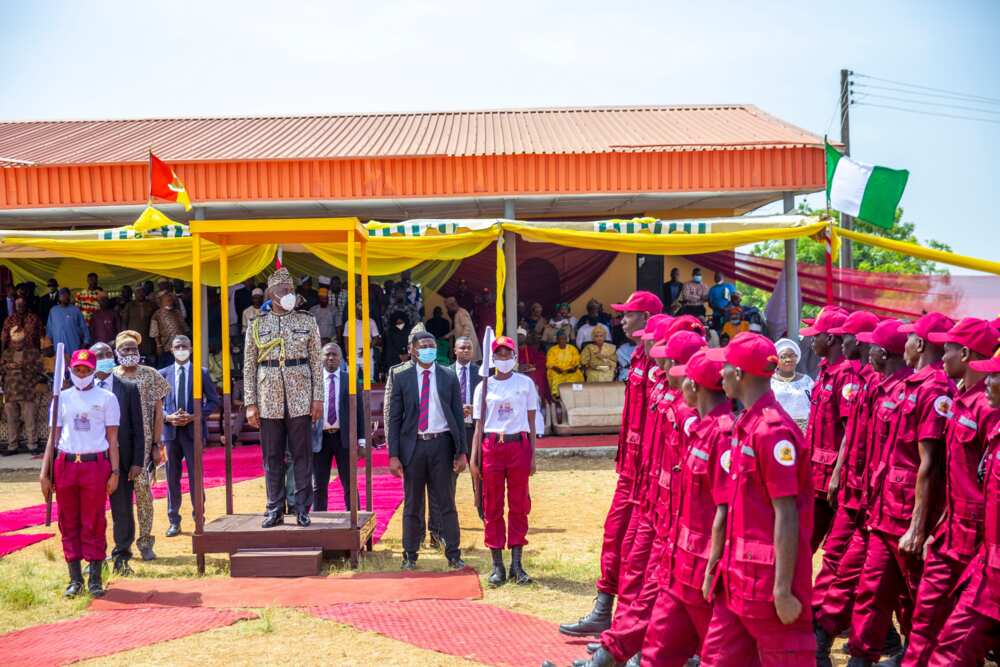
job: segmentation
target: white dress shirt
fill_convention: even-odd
[[[429,371],[429,389],[430,393],[429,400],[428,429],[424,430],[418,430],[419,435],[428,433],[432,434],[446,432],[449,428],[438,393],[436,379],[437,363],[432,363],[430,367],[426,369],[418,363],[414,366],[417,374],[418,409],[419,409],[420,393],[423,383],[425,371]],[[418,413],[418,426],[419,424],[419,411]]]
[[[473,393],[472,389],[474,383],[472,363],[464,365],[457,361],[454,368],[459,381],[460,393],[461,391],[461,380],[463,372],[467,373],[467,385],[466,390],[462,395],[462,401],[463,405],[472,405],[473,397]]]
[[[109,392],[113,392],[114,383],[115,377],[113,373],[109,373],[107,377],[103,381],[95,377],[95,382],[96,386]]]
[[[339,401],[340,383],[340,375],[339,371],[331,372],[324,370],[324,392],[323,415],[323,430],[340,429],[340,405]],[[329,415],[328,408],[331,391],[333,392],[335,403],[337,407],[337,413],[335,421],[331,424],[328,420]]]

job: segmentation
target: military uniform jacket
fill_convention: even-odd
[[[286,415],[291,418],[310,414],[312,401],[324,401],[324,387],[320,337],[316,320],[306,312],[293,312],[279,316],[270,311],[260,315],[247,330],[244,348],[244,383],[245,405],[258,407],[261,419],[283,419]]]

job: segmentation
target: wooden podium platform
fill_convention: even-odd
[[[203,533],[192,535],[192,546],[194,554],[202,556],[209,553],[234,553],[242,549],[321,548],[326,558],[347,554],[353,567],[357,567],[360,554],[367,544],[375,529],[375,513],[358,511],[358,528],[350,528],[350,512],[315,512],[310,514],[313,523],[307,528],[296,525],[294,516],[286,516],[284,525],[265,529],[260,526],[264,514],[235,514],[218,517],[205,525]]]

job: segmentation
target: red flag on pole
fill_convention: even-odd
[[[150,164],[149,196],[151,200],[154,197],[182,204],[186,211],[191,211],[190,199],[185,187],[171,167],[157,157],[150,151],[149,156]]]

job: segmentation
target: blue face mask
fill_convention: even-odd
[[[702,281],[702,276],[700,275],[697,275],[693,276],[693,281],[697,283],[701,283]]]
[[[437,352],[436,348],[419,348],[417,355],[419,361],[424,364],[429,364],[435,361],[437,357]]]
[[[99,359],[96,363],[96,372],[105,373],[111,373],[116,365],[114,359]]]

